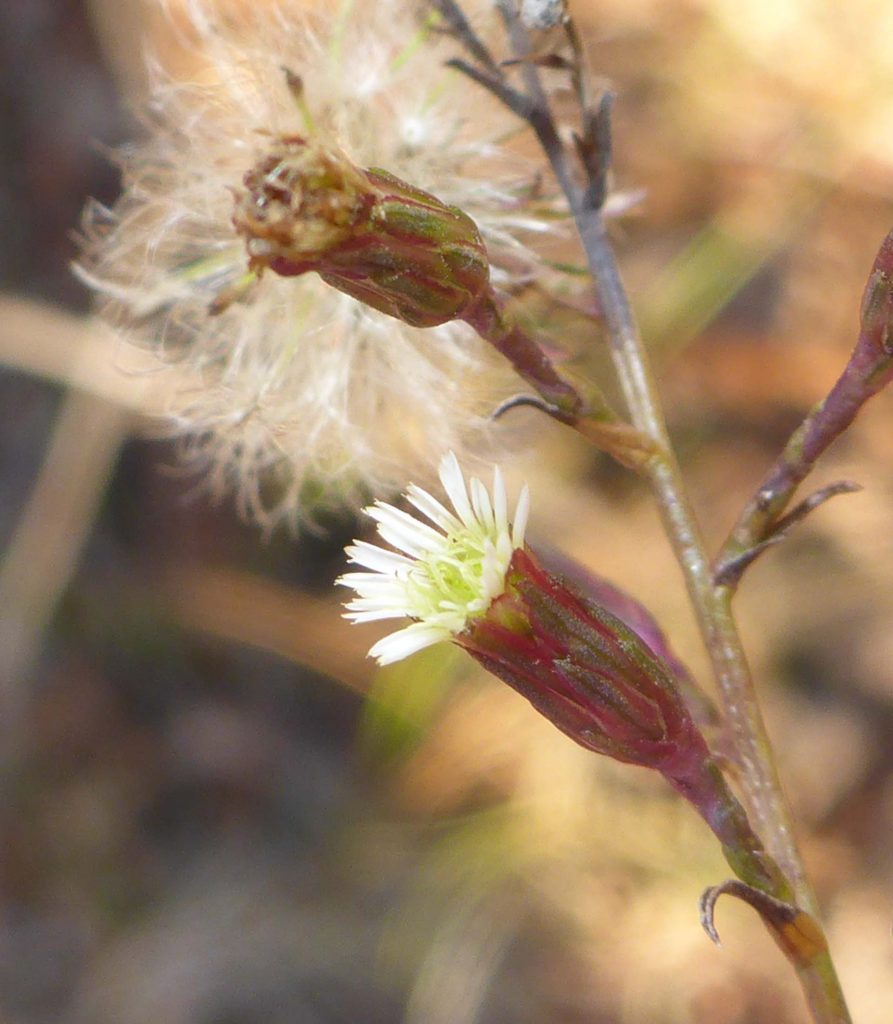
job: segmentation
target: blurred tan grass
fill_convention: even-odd
[[[670,409],[709,534],[717,540],[788,428],[832,381],[854,337],[858,299],[874,248],[893,220],[893,25],[889,5],[873,0],[836,5],[812,0],[734,4],[727,0],[605,0],[571,5],[585,23],[595,60],[618,83],[617,174],[620,185],[647,186],[648,197],[620,243],[644,322],[664,365]],[[402,971],[418,965],[406,1020],[428,1022],[469,977],[467,942],[489,953],[451,1024],[478,1019],[514,935],[530,922],[561,941],[541,950],[545,1014],[550,1020],[614,1020],[636,1024],[791,1022],[803,1019],[797,995],[776,952],[745,910],[723,906],[719,920],[727,948],[713,951],[696,927],[695,900],[701,886],[724,872],[701,827],[644,774],[599,763],[549,731],[515,696],[463,671],[458,686],[413,710],[396,687],[373,681],[376,698],[417,722],[387,774],[396,815],[441,826],[423,873],[406,885],[406,917],[394,914]],[[889,755],[893,606],[891,401],[884,395],[832,454],[820,480],[846,476],[867,483],[866,493],[831,504],[752,573],[740,600],[743,622],[806,840],[858,1021],[885,1024],[893,1009],[888,897],[893,881]],[[67,584],[118,447],[142,416],[164,406],[149,377],[118,376],[113,343],[90,323],[5,299],[0,311],[0,358],[8,366],[81,391],[66,400],[49,456],[0,577],[0,598],[28,616],[18,638],[30,661],[56,600]],[[525,465],[537,500],[534,528],[648,602],[702,678],[704,665],[676,574],[641,491],[554,436]],[[225,641],[258,645],[361,689],[369,684],[365,632],[346,632],[334,600],[319,600],[224,565],[170,566],[160,586],[175,618]],[[139,83],[132,31],[121,28],[139,6],[94,0],[93,7],[123,81]],[[87,459],[66,456],[73,417]],[[42,570],[27,552],[55,553]],[[66,550],[49,545],[52,525]]]

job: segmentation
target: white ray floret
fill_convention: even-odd
[[[358,595],[346,605],[346,617],[356,623],[392,618],[411,618],[411,624],[381,639],[369,652],[382,665],[389,664],[463,631],[470,620],[482,614],[504,590],[507,570],[514,551],[523,546],[529,507],[529,493],[526,485],[520,493],[513,520],[509,521],[506,489],[499,468],[494,468],[491,492],[474,477],[467,486],[456,456],[451,452],[442,459],[438,474],[453,511],[420,487],[411,484],[406,493],[407,501],[433,525],[380,501],[365,511],[376,521],[379,536],[396,551],[359,540],[347,549],[350,562],[366,570],[344,574],[337,582],[353,589]]]

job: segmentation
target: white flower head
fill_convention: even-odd
[[[369,571],[346,573],[336,582],[354,589],[358,596],[347,604],[345,616],[356,623],[395,618],[411,618],[413,623],[381,639],[369,652],[382,665],[395,662],[423,648],[461,633],[472,619],[485,613],[494,599],[504,592],[507,571],[514,551],[523,546],[529,506],[529,493],[526,485],[521,491],[513,518],[509,520],[506,489],[498,466],[493,469],[492,495],[478,479],[472,478],[467,486],[455,454],[450,452],[440,462],[439,477],[451,504],[451,511],[419,486],[410,485],[405,498],[429,523],[381,501],[365,511],[376,521],[379,536],[396,551],[360,540],[346,550],[351,562]]]
[[[416,330],[328,286],[314,272],[286,279],[269,272],[252,282],[244,242],[233,227],[234,192],[274,139],[312,130],[331,140],[358,168],[379,167],[463,210],[478,224],[487,247],[495,284],[504,288],[529,280],[538,261],[524,240],[564,229],[562,220],[529,212],[538,167],[502,147],[519,122],[463,75],[445,66],[450,41],[427,28],[415,0],[339,0],[307,7],[305,0],[270,0],[248,4],[222,0],[164,0],[193,57],[190,75],[155,69],[147,140],[121,155],[125,191],[113,210],[88,210],[80,275],[101,294],[105,313],[127,338],[160,356],[159,372],[170,375],[170,409],[191,461],[204,468],[214,492],[236,491],[243,512],[266,526],[312,518],[320,506],[342,505],[393,492],[424,473],[446,447],[481,456],[499,450],[506,425],[491,419],[491,409],[518,390],[518,381],[503,361],[462,322]],[[483,24],[495,7],[481,0],[468,6]]]

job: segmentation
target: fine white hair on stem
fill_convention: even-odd
[[[455,454],[451,451],[440,460],[439,477],[451,509],[416,484],[408,487],[405,500],[426,520],[380,501],[365,511],[376,522],[378,535],[388,548],[359,540],[346,549],[350,561],[364,570],[343,575],[337,582],[354,590],[357,596],[347,603],[345,616],[356,623],[398,618],[412,619],[411,623],[377,642],[369,652],[382,666],[462,632],[470,620],[486,612],[495,598],[504,592],[508,568],[514,551],[523,547],[529,508],[529,493],[526,485],[521,491],[513,518],[509,520],[506,488],[499,468],[494,466],[491,489],[474,477],[467,484]]]
[[[503,149],[519,123],[461,74],[444,66],[453,45],[417,16],[420,5],[409,0],[337,0],[308,9],[303,0],[269,0],[259,5],[220,0],[164,0],[193,66],[188,74],[164,72],[156,60],[146,140],[121,154],[125,190],[112,212],[94,206],[85,213],[84,246],[78,272],[100,295],[104,313],[128,340],[154,350],[171,381],[169,409],[189,462],[203,469],[214,492],[235,492],[242,512],[266,526],[311,521],[322,510],[396,492],[410,477],[420,479],[446,446],[472,458],[494,455],[508,439],[512,417],[494,424],[489,413],[520,384],[503,363],[465,324],[451,323],[422,332],[388,317],[325,285],[314,273],[287,279],[268,272],[254,283],[246,273],[246,251],[233,226],[233,192],[274,135],[323,132],[359,167],[380,167],[466,211],[479,225],[490,256],[494,284],[508,289],[532,279],[540,265],[526,240],[565,230],[560,208],[539,195],[536,166]],[[304,97],[298,102],[282,68],[300,76]],[[238,296],[215,316],[208,309],[222,294]],[[492,5],[479,0],[476,20],[494,17]]]

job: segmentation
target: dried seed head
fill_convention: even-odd
[[[542,265],[531,246],[566,230],[564,207],[535,187],[540,166],[505,150],[501,141],[517,131],[517,120],[446,64],[453,42],[426,29],[412,0],[341,1],[309,8],[304,0],[270,0],[249,4],[210,0],[166,0],[175,12],[178,35],[192,44],[187,73],[168,74],[156,64],[147,138],[121,155],[125,191],[113,210],[88,209],[79,274],[99,292],[103,315],[130,341],[154,352],[169,387],[169,407],[189,460],[204,472],[214,492],[236,491],[242,512],[266,526],[312,520],[329,507],[350,506],[399,490],[411,476],[422,480],[447,446],[478,459],[512,444],[517,420],[491,421],[491,410],[519,389],[518,379],[469,327],[452,319],[482,275],[482,236],[495,285],[508,289],[530,280]],[[365,189],[393,196],[364,242],[366,265],[357,275],[343,260],[315,274],[300,272],[308,255],[335,254],[366,209]],[[494,13],[490,0],[469,0],[482,31]],[[413,232],[413,265],[399,249],[398,221]],[[447,216],[453,205],[467,212],[481,232],[472,236],[463,218]],[[447,232],[441,240],[423,236],[431,227]],[[328,152],[311,140],[337,141]],[[387,260],[401,263],[388,280]],[[301,78],[283,74],[282,67],[299,69]],[[399,178],[362,169],[383,167]],[[411,325],[442,324],[424,332]]]
[[[445,205],[438,198],[383,171],[358,169],[336,148],[295,136],[280,138],[243,180],[247,191],[237,195],[234,225],[246,241],[250,269],[257,274],[267,269],[289,278],[315,270],[330,285],[381,312],[416,327],[434,327],[458,318],[489,284],[489,265],[483,241],[475,223],[458,208]]]

